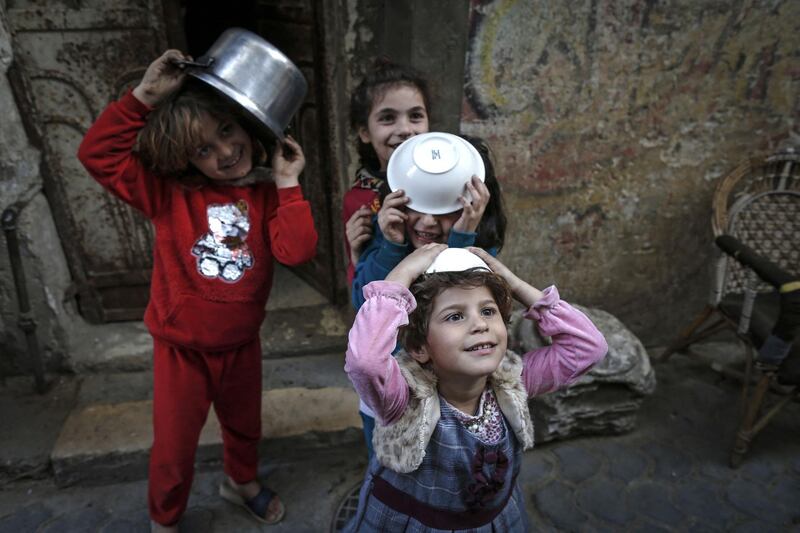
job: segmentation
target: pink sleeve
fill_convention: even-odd
[[[523,380],[529,397],[554,391],[572,383],[606,355],[608,348],[605,339],[589,318],[566,302],[561,300],[555,285],[544,290],[544,297],[533,305],[524,316],[537,321],[540,335],[552,337],[552,345],[533,350],[524,356]]]
[[[417,305],[409,290],[399,283],[383,281],[374,281],[363,288],[366,300],[359,310],[349,334],[349,340],[346,355],[345,370],[361,399],[371,408],[382,423],[388,424],[400,418],[408,403],[409,393],[408,386],[400,371],[399,365],[392,355],[397,342],[398,329],[408,323],[408,315]]]

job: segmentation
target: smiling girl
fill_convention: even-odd
[[[356,265],[363,250],[373,236],[373,216],[380,207],[380,191],[385,182],[388,161],[393,151],[404,141],[415,135],[429,132],[430,97],[426,80],[412,68],[394,63],[382,58],[377,60],[352,93],[350,105],[350,123],[356,138],[356,147],[359,157],[359,167],[353,186],[343,195],[342,220],[345,227],[345,245],[349,263],[347,271],[348,283],[352,283]]]
[[[350,332],[345,369],[360,396],[375,412],[377,419],[374,441],[375,451],[361,489],[358,512],[345,530],[358,532],[467,530],[474,531],[529,531],[524,498],[516,481],[520,468],[522,451],[533,446],[533,431],[527,398],[569,386],[604,356],[608,350],[604,337],[586,316],[561,299],[555,286],[540,291],[514,275],[509,269],[482,249],[448,249],[442,244],[425,244],[399,263],[383,281],[372,282],[364,290],[366,299]],[[541,335],[552,337],[552,344],[519,356],[507,350],[507,326],[513,297],[527,308],[526,318],[536,320]],[[446,267],[439,266],[439,255],[449,255]],[[393,357],[398,336],[403,349]]]
[[[170,49],[149,66],[141,82],[130,92],[106,108],[84,137],[77,157],[101,186],[151,219],[155,236],[150,297],[144,320],[153,338],[153,444],[150,457],[148,496],[150,514],[154,531],[177,531],[177,523],[185,510],[192,482],[198,438],[212,404],[222,427],[225,475],[219,490],[223,497],[246,508],[259,521],[271,524],[281,520],[285,511],[279,498],[257,480],[258,446],[261,435],[261,347],[259,332],[272,282],[273,259],[292,266],[312,259],[318,242],[309,204],[303,197],[298,178],[306,163],[300,146],[290,138],[275,147],[271,173],[261,166],[266,154],[241,109],[198,82],[185,83],[186,74],[173,63],[186,58],[180,51]]]

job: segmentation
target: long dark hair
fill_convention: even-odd
[[[350,125],[354,132],[358,133],[359,128],[367,126],[370,113],[375,102],[385,94],[387,90],[401,86],[407,86],[417,89],[421,94],[428,116],[431,111],[431,104],[428,83],[419,72],[408,66],[401,65],[391,62],[387,57],[382,57],[375,60],[372,67],[352,93],[350,104]],[[374,149],[370,143],[364,143],[356,134],[356,143],[360,165],[370,171],[375,173],[380,170],[380,163]]]
[[[503,248],[507,222],[500,184],[496,177],[490,146],[482,138],[463,135],[462,137],[473,145],[481,156],[485,167],[485,184],[491,196],[477,229],[477,234],[475,246],[486,249],[495,248],[499,252]]]

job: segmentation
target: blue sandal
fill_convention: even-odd
[[[262,523],[270,525],[278,523],[283,519],[285,513],[285,509],[281,501],[278,516],[270,521],[265,518],[270,503],[275,496],[275,492],[268,488],[262,485],[260,492],[253,499],[246,500],[226,477],[220,485],[219,492],[222,498],[234,504],[244,508],[257,520]]]

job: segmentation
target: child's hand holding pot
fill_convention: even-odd
[[[150,107],[155,107],[177,90],[182,86],[186,78],[185,70],[180,68],[174,61],[187,60],[192,59],[178,50],[169,49],[149,65],[141,81],[133,90],[133,95],[141,102]]]

